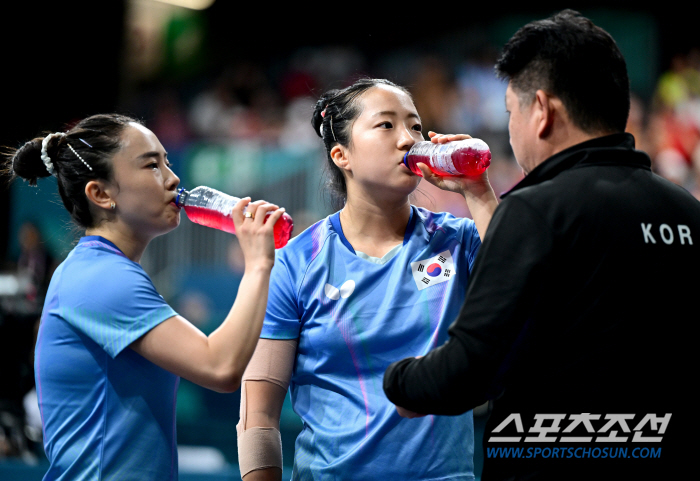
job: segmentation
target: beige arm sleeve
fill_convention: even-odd
[[[241,386],[240,420],[237,426],[238,451],[240,472],[242,477],[252,471],[266,468],[275,467],[282,469],[282,457],[281,436],[278,428],[281,404],[278,400],[273,400],[260,406],[255,406],[253,411],[265,413],[266,417],[276,419],[276,426],[269,426],[249,425],[248,418],[249,412],[247,390],[247,381],[265,381],[281,387],[280,395],[284,396],[288,388],[292,373],[297,347],[297,340],[282,340],[260,339],[252,358],[243,376]]]

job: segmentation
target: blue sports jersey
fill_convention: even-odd
[[[130,260],[113,244],[102,237],[90,236],[83,238],[53,275],[44,305],[35,354],[35,374],[38,400],[43,423],[45,451],[51,464],[44,480],[177,480],[177,459],[175,425],[175,401],[179,378],[157,366],[127,347],[153,327],[176,314],[159,294],[139,264]]]
[[[271,279],[268,306],[261,337],[273,339],[298,339],[298,349],[290,386],[293,409],[303,420],[303,430],[296,439],[293,480],[404,480],[473,480],[473,421],[471,411],[456,417],[428,416],[416,419],[402,419],[385,396],[382,387],[384,372],[390,363],[411,356],[423,355],[447,340],[447,329],[460,310],[480,240],[474,221],[412,207],[403,245],[393,257],[384,264],[373,263],[357,255],[343,235],[338,212],[310,227],[278,252]]]

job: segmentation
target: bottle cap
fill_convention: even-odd
[[[183,197],[182,199],[183,205],[185,200],[189,193],[189,192],[184,189],[185,188],[181,188],[178,190],[178,194],[175,200],[175,204],[179,207],[183,206],[180,202],[181,197]]]

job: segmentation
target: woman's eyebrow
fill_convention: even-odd
[[[150,151],[142,154],[137,157],[137,159],[143,159],[155,157],[160,157],[160,153],[156,151]],[[164,152],[164,155],[167,159],[167,152]]]
[[[398,115],[396,111],[393,111],[387,110],[385,111],[376,112],[376,113],[372,115],[373,117],[385,115],[392,115],[396,116]],[[419,115],[416,113],[411,112],[406,116],[411,117],[413,117],[419,119],[420,119]]]

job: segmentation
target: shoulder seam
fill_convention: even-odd
[[[300,296],[301,287],[307,275],[311,265],[315,259],[321,251],[325,245],[333,231],[329,228],[318,250],[312,257],[308,262],[305,268],[304,273],[301,277],[300,282],[298,288],[296,285],[296,291],[295,295],[298,303]]]

